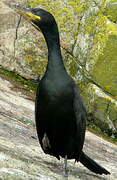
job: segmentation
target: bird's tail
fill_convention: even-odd
[[[101,167],[98,163],[93,160],[85,154],[84,153],[83,151],[80,158],[80,162],[86,167],[93,172],[97,174],[101,174],[100,175],[105,174],[108,175],[106,174],[110,174],[110,172],[108,172],[105,168]]]

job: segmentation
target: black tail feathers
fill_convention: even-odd
[[[111,173],[109,172],[104,168],[100,166],[100,165],[90,158],[85,154],[82,152],[80,159],[80,162],[86,167],[93,172],[97,174],[101,174],[99,175],[106,174],[106,175],[109,174]]]

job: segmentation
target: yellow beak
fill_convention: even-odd
[[[13,3],[8,2],[4,2],[5,4],[6,5],[13,9],[19,14],[23,16],[24,18],[30,22],[33,20],[40,20],[41,18],[41,17],[34,14],[29,10],[27,9],[22,8],[18,5]]]
[[[41,17],[34,14],[29,11],[24,10],[19,8],[16,8],[16,11],[21,15],[27,20],[29,21],[34,20],[40,20],[41,18]]]

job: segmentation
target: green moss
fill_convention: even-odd
[[[117,133],[114,133],[113,135],[112,131],[107,128],[106,132],[104,127],[104,130],[102,126],[99,127],[98,125],[94,124],[94,119],[92,119],[91,117],[95,118],[93,116],[93,114],[88,114],[88,116],[87,129],[95,134],[98,134],[96,135],[101,136],[105,139],[112,142],[117,143]]]
[[[109,17],[111,21],[116,22],[117,22],[117,5],[113,2],[115,1],[112,1],[113,3],[109,5],[106,9],[106,12]]]
[[[87,85],[85,81],[85,86],[84,86],[80,84],[80,88],[83,88],[83,92],[82,90],[81,93],[83,97],[83,101],[86,106],[87,111],[88,115],[87,122],[87,126],[90,131],[92,131],[100,136],[104,136],[105,138],[110,140],[114,142],[117,142],[117,131],[110,127],[112,126],[111,121],[112,121],[113,124],[115,128],[117,123],[116,121],[117,113],[117,112],[114,105],[114,101],[111,102],[111,100],[109,98],[99,97],[95,92],[94,88],[91,88],[95,86],[92,86],[90,82],[89,84],[88,82]],[[110,121],[108,119],[108,117],[112,120]],[[101,93],[101,90],[100,91]]]
[[[29,89],[34,91],[37,87],[37,83],[35,83],[30,80],[24,78],[14,72],[12,72],[2,68],[0,68],[0,74],[16,82],[20,82],[21,84],[25,86],[25,88]]]
[[[104,47],[104,52],[102,56],[100,56],[96,64],[95,65],[92,73],[97,82],[107,91],[111,93],[116,99],[117,95],[117,64],[117,36],[113,35],[110,35],[105,48]]]
[[[20,120],[22,123],[30,126],[34,126],[34,123],[28,120],[24,119]]]
[[[37,40],[34,43],[34,44],[32,44],[28,42],[29,43],[27,48],[26,46],[25,49],[23,49],[22,55],[23,53],[23,58],[26,64],[32,71],[33,72],[39,75],[40,76],[42,75],[45,70],[47,62],[46,53],[47,55],[47,51],[44,47],[42,53],[43,54],[40,54],[40,50],[38,53],[38,49],[36,49],[34,45],[35,43],[38,46],[42,40],[43,39]]]
[[[92,123],[88,123],[87,125],[87,129],[97,135],[102,137],[107,140],[114,143],[117,143],[117,134],[116,137],[112,136],[110,136],[109,137],[108,132],[106,132],[102,131],[99,127]]]

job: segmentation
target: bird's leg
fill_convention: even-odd
[[[68,177],[68,173],[67,160],[67,154],[64,159],[64,176],[67,177]]]

